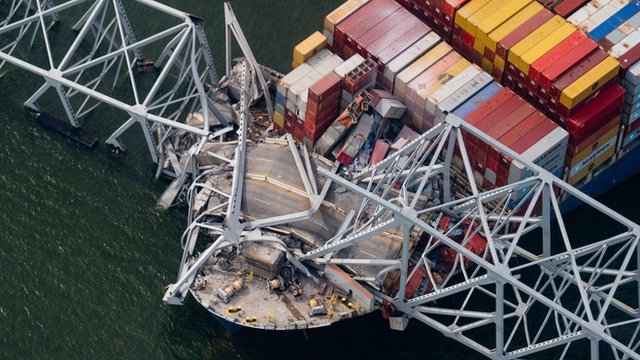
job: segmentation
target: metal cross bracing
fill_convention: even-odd
[[[563,358],[586,343],[592,358],[638,358],[640,341],[638,254],[640,227],[538,167],[461,120],[450,114],[447,120],[377,165],[347,179],[319,168],[319,174],[364,197],[353,223],[353,229],[340,240],[305,254],[302,259],[320,259],[324,262],[373,267],[379,270],[379,274],[367,280],[372,289],[396,315],[402,329],[408,319],[416,319],[476,350],[487,357],[499,359],[538,357],[544,352],[554,358]],[[525,166],[528,177],[488,192],[482,191],[476,182],[465,142],[472,135]],[[560,192],[577,198],[596,212],[590,223],[601,221],[611,232],[602,240],[586,244],[571,236],[560,209]],[[369,240],[372,234],[399,225],[404,233],[401,254],[398,259],[357,259],[347,250]],[[430,289],[421,294],[407,294],[407,283],[420,269],[427,273]],[[380,280],[396,268],[401,275],[398,292],[385,292]],[[435,253],[441,245],[455,251],[455,262],[443,271]],[[486,239],[486,246],[481,253],[469,246],[477,234]],[[424,234],[423,243],[412,244],[412,234],[417,228]],[[455,220],[445,228],[441,227],[443,215]],[[344,254],[342,258],[322,256],[332,253]],[[452,234],[461,231],[463,235],[456,237]]]
[[[336,173],[336,167],[319,167],[315,173],[325,179],[325,187],[320,193],[320,202],[332,184],[343,187],[360,196],[362,202],[347,215],[343,224],[325,245],[302,254],[289,251],[288,258],[304,271],[311,260],[318,265],[331,263],[349,267],[357,280],[375,294],[381,306],[391,313],[392,328],[404,329],[409,319],[415,319],[491,358],[502,359],[540,357],[564,358],[577,349],[588,349],[592,358],[638,359],[640,340],[638,254],[640,227],[560,180],[459,119],[450,114],[446,120],[377,165],[356,174]],[[195,218],[183,236],[184,253],[178,280],[167,289],[164,302],[181,305],[200,269],[216,251],[248,241],[266,241],[259,233],[268,226],[311,216],[312,212],[280,217],[279,222],[241,222],[232,208],[244,200],[238,194],[229,196],[210,186],[204,174],[192,184],[192,189],[208,187],[223,197],[220,207],[230,207],[226,219],[207,219],[206,211]],[[524,167],[527,177],[499,188],[484,192],[476,182],[464,142],[472,136],[477,137]],[[560,199],[563,195],[575,197],[593,210],[591,224],[601,220],[608,233],[601,240],[587,243],[571,236],[571,228],[565,225]],[[379,234],[394,228],[401,229],[402,242],[398,257],[362,258],[355,249]],[[199,228],[216,235],[216,240],[202,252],[193,256]],[[443,246],[454,252],[454,261],[445,268],[435,256]],[[407,293],[410,281],[419,271],[428,274],[417,292]],[[234,184],[241,186],[238,158],[241,141],[234,159],[226,159],[234,172]],[[481,252],[470,245],[478,235],[487,240]],[[299,163],[302,178],[312,179],[315,172]],[[399,287],[394,290],[384,280],[390,277],[399,279]],[[443,216],[452,219],[446,228],[441,227]],[[317,193],[310,185],[307,189],[310,200]]]
[[[9,63],[44,78],[44,83],[24,104],[37,112],[41,109],[38,101],[49,90],[53,90],[61,100],[67,120],[74,126],[79,126],[80,119],[87,117],[99,104],[106,104],[125,113],[123,120],[107,140],[109,144],[124,149],[120,136],[135,124],[140,124],[153,162],[163,163],[165,141],[176,132],[186,132],[205,139],[216,125],[227,126],[227,121],[213,105],[213,99],[218,89],[218,80],[201,19],[151,0],[139,0],[125,3],[121,0],[71,0],[57,5],[51,0],[2,0],[2,7],[8,6],[7,16],[0,24],[0,66]],[[130,21],[124,7],[131,7],[154,19],[153,24]],[[73,25],[68,37],[58,31],[53,37],[50,31],[54,22]],[[199,118],[189,115],[200,111]]]

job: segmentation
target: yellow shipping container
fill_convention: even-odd
[[[331,35],[333,35],[335,28],[335,26],[365,4],[371,0],[348,0],[340,6],[326,16],[324,20],[324,30],[328,32]]]
[[[477,30],[478,24],[484,20],[489,16],[497,12],[502,9],[509,0],[492,0],[484,6],[467,19],[465,31],[473,37],[475,38],[477,34]]]
[[[295,47],[293,51],[293,63],[292,65],[294,69],[305,62],[322,49],[326,47],[327,43],[327,39],[325,35],[317,31],[310,36],[304,40]]]
[[[482,61],[481,66],[484,71],[490,74],[492,73],[494,65],[493,64],[491,61],[485,58],[483,58]]]
[[[491,52],[495,53],[497,45],[497,43],[514,30],[543,9],[542,5],[535,1],[533,1],[523,9],[516,14],[490,33],[486,41],[485,45]]]
[[[417,92],[416,105],[422,109],[421,111],[414,112],[411,118],[412,126],[420,130],[427,130],[423,128],[424,119],[422,115],[427,116],[426,109],[427,99],[435,92],[460,73],[472,65],[470,62],[463,58],[452,65],[445,71],[439,74],[435,79],[430,82],[425,84],[421,84],[421,88]]]
[[[403,100],[405,91],[406,84],[412,80],[426,69],[434,64],[443,57],[453,50],[451,46],[444,42],[441,42],[431,50],[407,67],[406,69],[399,73],[396,79],[393,93],[398,99]]]
[[[572,185],[575,184],[587,176],[588,174],[614,155],[616,148],[616,144],[618,136],[619,127],[615,127],[600,138],[594,145],[595,146],[586,149],[572,158],[567,158],[568,174],[568,183]]]
[[[274,123],[280,127],[283,128],[284,126],[284,119],[283,115],[278,112],[275,112],[274,115]]]
[[[502,73],[505,69],[505,60],[502,58],[498,56],[495,56],[494,59],[493,64],[494,62],[494,68],[496,68],[500,70]]]
[[[498,11],[496,11],[488,16],[482,21],[478,25],[476,32],[474,44],[474,49],[481,54],[484,54],[484,49],[486,45],[489,34],[495,29],[528,5],[533,0],[511,0]]]
[[[534,46],[522,56],[520,66],[518,67],[524,74],[528,74],[531,64],[537,60],[577,30],[572,24],[566,22],[556,30],[549,36]]]
[[[563,90],[560,96],[560,103],[569,109],[574,107],[579,104],[609,81],[618,75],[620,63],[615,59],[609,56],[601,62]]]
[[[516,44],[510,49],[507,58],[508,62],[520,69],[524,67],[522,64],[522,57],[526,52],[549,36],[566,22],[563,18],[557,15],[547,21]]]
[[[465,5],[459,10],[455,13],[455,24],[465,30],[468,26],[468,20],[472,15],[478,11],[488,3],[492,0],[472,0]]]
[[[472,66],[470,62],[463,58],[462,58],[450,67],[444,72],[437,76],[435,80],[428,84],[423,89],[419,89],[417,93],[418,97],[418,105],[424,107],[429,96],[439,89],[454,77],[463,71],[470,66]]]

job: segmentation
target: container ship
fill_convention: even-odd
[[[398,153],[451,116],[462,119],[523,158],[595,197],[640,171],[638,136],[640,128],[640,3],[616,0],[538,2],[529,0],[349,0],[326,16],[323,29],[312,34],[293,49],[292,70],[277,81],[272,131],[281,138],[266,139],[247,147],[244,196],[250,199],[241,209],[245,220],[282,216],[275,207],[296,215],[312,209],[312,214],[278,226],[264,224],[252,243],[235,250],[220,247],[201,267],[189,291],[206,308],[232,330],[244,327],[274,330],[314,328],[380,310],[396,330],[407,325],[387,299],[403,292],[407,299],[424,296],[461,273],[473,271],[475,265],[446,244],[434,245],[426,232],[381,222],[369,240],[349,249],[338,248],[343,258],[352,256],[396,264],[403,250],[403,230],[410,241],[409,272],[404,282],[397,267],[374,272],[362,262],[343,260],[329,262],[328,246],[340,241],[363,200],[356,194],[324,180],[303,169],[319,168],[324,173],[339,171],[347,178],[386,161],[403,161]],[[482,190],[496,189],[527,179],[531,170],[468,132],[463,132],[473,177]],[[469,252],[485,258],[490,250],[479,221],[438,212],[420,215],[428,225],[460,242]],[[215,193],[232,193],[231,174],[222,172],[211,174],[192,202],[193,218],[208,216],[224,224],[229,210]],[[501,208],[521,215],[528,188],[510,195]],[[235,144],[219,143],[206,150],[230,155]],[[563,212],[580,203],[566,194],[559,194]],[[456,150],[451,163],[464,172],[464,157]],[[431,201],[417,196],[415,202],[437,207]],[[325,261],[308,261],[309,255],[319,253]],[[305,190],[321,198],[304,197]]]

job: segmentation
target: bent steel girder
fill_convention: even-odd
[[[57,5],[51,1],[35,0],[17,0],[12,3],[8,16],[0,25],[0,61],[9,63],[43,78],[46,82],[26,101],[26,106],[36,111],[41,110],[38,100],[51,88],[61,100],[66,117],[73,126],[79,126],[79,121],[102,103],[122,111],[128,116],[106,142],[124,149],[119,137],[133,125],[140,124],[153,161],[157,163],[164,146],[155,139],[166,139],[168,133],[178,131],[205,137],[210,134],[210,128],[218,124],[227,125],[213,105],[212,96],[218,89],[218,81],[212,57],[200,19],[151,0],[139,0],[125,4],[120,0],[99,0],[93,1],[73,0]],[[124,6],[133,7],[159,19],[162,25],[149,29],[150,25],[131,22]],[[74,37],[50,34],[49,20],[63,20],[60,26],[67,23],[74,24],[73,28],[77,33]],[[189,114],[200,110],[202,121],[185,121]],[[47,62],[42,62],[42,55],[36,48],[43,48]],[[26,43],[29,36],[32,43]],[[16,48],[21,50],[17,56]]]
[[[318,259],[328,253],[340,252],[321,261],[352,266],[352,270],[365,266],[380,270],[377,276],[362,278],[381,299],[389,303],[407,319],[416,319],[491,358],[503,359],[545,354],[562,359],[577,346],[587,345],[592,358],[604,357],[619,359],[639,357],[640,329],[638,314],[638,245],[640,229],[636,224],[595,201],[461,120],[449,115],[446,122],[440,124],[382,162],[354,176],[351,181],[319,168],[320,175],[360,195],[364,199],[350,231],[343,239],[307,253],[303,258]],[[473,136],[526,167],[528,176],[513,184],[482,192],[474,177],[465,143]],[[582,239],[571,236],[561,211],[559,197],[561,193],[579,199],[595,213],[589,221],[602,221],[608,232],[601,240],[580,245]],[[402,248],[398,258],[378,259],[359,259],[348,249],[395,225],[403,227]],[[431,257],[440,245],[455,251],[455,263],[448,273],[436,268]],[[420,294],[404,294],[409,280],[420,267],[425,271],[432,289]],[[382,279],[393,271],[399,271],[400,285],[396,293],[385,294]],[[426,235],[424,249],[416,253],[411,244],[411,233],[417,229]],[[487,245],[483,253],[478,254],[467,247],[478,233],[487,239]],[[457,220],[448,229],[441,229],[437,221],[445,215]],[[462,239],[454,240],[450,233],[470,223]],[[377,183],[362,180],[378,178]],[[495,333],[495,337],[487,337],[487,332]],[[441,165],[439,172],[431,170]]]

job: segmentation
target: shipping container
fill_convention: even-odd
[[[317,31],[313,33],[313,34],[296,46],[294,47],[293,54],[293,62],[292,67],[295,68],[308,60],[314,55],[321,50],[326,47],[327,43],[326,36]]]
[[[572,50],[581,43],[586,40],[586,35],[580,31],[575,31],[570,35],[552,48],[531,64],[528,75],[531,80],[540,83],[539,75],[545,70],[557,61],[568,54]]]
[[[402,101],[404,99],[405,89],[406,85],[427,69],[453,50],[448,44],[441,42],[428,52],[406,68],[406,69],[399,73],[395,81],[393,94]]]
[[[408,48],[386,65],[383,74],[383,87],[390,90],[394,89],[394,85],[396,76],[423,55],[441,42],[441,38],[434,32],[430,32],[414,44]]]
[[[599,42],[628,20],[635,16],[640,10],[640,3],[634,1],[627,4],[611,16],[607,18],[599,25],[588,32],[589,35],[594,41]],[[618,42],[615,40],[614,44]],[[619,38],[618,41],[623,39]]]
[[[327,15],[324,20],[323,33],[327,38],[328,45],[333,45],[333,36],[336,25],[349,16],[365,4],[371,0],[348,0],[336,9]]]
[[[583,21],[578,24],[574,23],[575,25],[588,34],[597,27],[604,22],[627,4],[629,0],[612,0],[584,21]]]
[[[607,50],[609,50],[616,44],[620,42],[627,36],[637,29],[640,25],[640,13],[636,13],[636,14],[605,35],[599,42],[600,45]],[[606,26],[606,23],[601,25],[602,26]]]
[[[606,53],[599,49],[598,49],[593,52],[582,59],[556,79],[552,84],[550,91],[550,99],[559,99],[561,92],[567,87],[572,84],[601,62],[607,58]]]
[[[599,139],[605,134],[614,128],[621,129],[621,115],[615,113],[607,117],[607,121],[604,121],[604,125],[597,128],[595,132],[584,138],[575,143],[572,143],[572,136],[570,133],[570,139],[567,151],[567,156],[571,157],[576,155],[588,148],[592,148],[594,143]]]
[[[565,22],[550,35],[533,46],[520,58],[520,62],[517,66],[518,68],[523,74],[528,75],[532,64],[546,54],[557,45],[570,36],[575,33],[579,33],[573,25]]]
[[[579,44],[572,50],[548,67],[538,76],[538,80],[543,92],[547,92],[551,90],[552,84],[561,76],[570,69],[575,66],[588,55],[598,51],[598,44],[587,38],[587,39]]]
[[[615,78],[617,77],[619,70],[619,63],[614,59],[610,57],[607,57],[595,66],[562,91],[560,98],[560,103],[569,109],[573,108],[582,102],[595,92]]]
[[[531,0],[511,0],[499,10],[501,11],[496,11],[484,18],[478,25],[476,30],[474,43],[473,47],[476,52],[484,56],[486,47],[488,43],[488,39],[491,32],[496,29],[520,11],[527,8],[531,4]]]
[[[588,2],[588,0],[565,0],[553,8],[554,12],[559,15],[566,19],[568,17]]]
[[[615,83],[603,90],[599,96],[592,100],[570,117],[567,120],[563,125],[566,130],[571,134],[572,144],[576,144],[596,131],[604,122],[607,118],[611,118],[610,114],[619,112],[624,100],[625,92],[623,88],[616,84]]]
[[[490,99],[502,89],[501,85],[495,82],[492,82],[484,88],[461,105],[453,110],[453,114],[459,117],[459,118],[466,119],[467,115],[486,102]]]
[[[426,105],[426,110],[432,120],[435,120],[438,113],[438,108],[444,100],[453,94],[459,91],[464,86],[471,81],[483,71],[477,66],[472,64],[457,75],[455,75],[449,80],[439,89],[431,94],[427,100]]]
[[[546,38],[555,32],[557,32],[563,35],[569,31],[573,31],[573,27],[567,27],[571,24],[566,24],[564,20],[559,16],[556,15],[539,26],[538,26],[528,33],[529,29],[523,29],[528,32],[526,36],[512,46],[509,50],[507,57],[507,61],[514,66],[524,72],[528,74],[528,66],[526,66],[526,71],[524,71],[525,67],[524,60],[521,58],[531,49],[537,46]],[[543,55],[539,53],[534,53],[529,57],[539,56]]]
[[[613,156],[616,150],[616,144],[618,137],[619,128],[613,128],[606,134],[596,142],[594,147],[585,149],[585,150],[574,157],[567,159],[568,167],[567,182],[572,185],[577,183],[587,176],[592,171],[597,168],[603,163]]]
[[[533,1],[503,23],[489,33],[486,38],[485,45],[486,50],[485,51],[484,57],[493,60],[493,57],[497,50],[497,44],[509,34],[522,25],[527,21],[543,10],[542,5],[535,1]]]
[[[439,104],[436,115],[436,123],[444,121],[447,115],[457,109],[474,96],[479,93],[493,82],[493,80],[491,76],[485,72],[482,72],[464,85]]]

